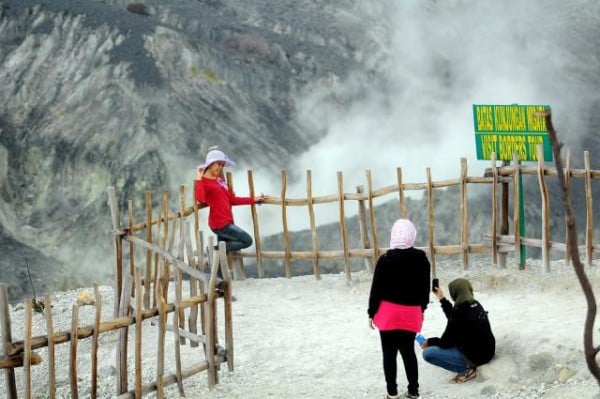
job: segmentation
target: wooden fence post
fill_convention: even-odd
[[[469,268],[468,257],[469,253],[468,232],[469,234],[468,225],[468,209],[467,186],[467,162],[466,158],[461,158],[460,190],[460,199],[461,221],[461,240],[462,256],[463,270],[467,270]]]
[[[586,202],[586,250],[586,257],[587,265],[591,267],[593,259],[593,220],[593,203],[591,185],[591,173],[590,166],[589,151],[584,151],[585,184]]]
[[[188,262],[195,270],[199,270],[197,261],[194,256],[191,239],[192,239],[191,228],[191,224],[187,221],[184,223],[185,227],[185,238],[186,236],[185,244]],[[198,306],[194,306],[190,308],[188,319],[188,326],[190,333],[197,335]],[[197,296],[198,286],[198,280],[193,276],[189,276],[189,288],[190,296]],[[199,345],[197,341],[191,340],[189,345],[192,347],[196,347]]]
[[[348,249],[348,244],[347,231],[345,221],[344,192],[343,181],[343,177],[342,172],[338,171],[337,173],[338,191],[339,210],[340,222],[339,221],[340,228],[340,232],[344,257],[344,268],[347,280],[351,280],[350,263]]]
[[[397,170],[397,178],[398,190],[400,206],[400,211],[401,217],[405,219],[408,218],[407,210],[405,201],[404,190],[402,171],[400,167],[398,167]]]
[[[97,396],[97,377],[98,365],[97,367],[98,352],[99,344],[98,346],[99,334],[100,336],[99,328],[101,320],[102,306],[102,298],[99,292],[98,286],[95,282],[93,285],[95,300],[95,314],[94,329],[92,337],[92,351],[91,355],[92,359],[91,364],[91,390],[90,394],[92,399],[95,399]]]
[[[370,215],[371,229],[373,240],[373,246],[374,254],[373,256],[376,263],[378,259],[380,252],[379,242],[379,238],[377,230],[377,226],[375,218],[375,213],[373,201],[373,188],[371,171],[367,169],[366,174],[368,189],[369,213]]]
[[[208,388],[212,389],[217,382],[217,375],[215,361],[215,352],[217,343],[215,334],[216,330],[216,284],[218,269],[220,266],[220,258],[218,253],[210,248],[212,251],[212,260],[209,284],[208,285],[207,318],[206,329],[206,356],[208,363],[207,378]],[[222,269],[223,273],[228,272],[228,267],[226,264]],[[219,247],[224,246],[224,243],[219,243]]]
[[[71,390],[71,398],[76,399],[79,397],[78,388],[77,358],[78,340],[79,339],[77,334],[79,321],[79,305],[73,305],[72,310],[71,330],[70,337],[70,366],[69,370]]]
[[[520,190],[520,186],[519,182],[521,178],[520,167],[518,154],[516,151],[513,155],[513,222],[514,236],[515,260],[518,268],[526,267],[521,262],[521,247],[520,224],[525,222],[520,219],[520,205],[521,207],[520,198],[521,195]]]
[[[311,170],[307,170],[306,174],[307,194],[307,202],[309,217],[311,234],[312,252],[313,269],[317,280],[321,279],[318,254],[319,250],[319,245],[317,235],[316,224],[314,210],[314,206],[312,190],[312,175]]]
[[[119,395],[128,391],[128,373],[127,364],[128,342],[128,327],[122,327],[120,330],[117,353],[117,368],[118,372],[117,377],[117,394]],[[121,292],[121,297],[119,303],[120,305],[117,317],[127,316],[129,313],[129,308],[131,295],[130,295],[132,288],[132,276],[128,274],[124,278],[123,285],[123,289]],[[136,295],[140,295],[140,293],[136,293]]]
[[[32,339],[32,300],[28,299],[25,303],[25,321],[23,362],[25,382],[25,398],[32,398],[31,363],[31,355],[32,349],[31,345]],[[75,381],[75,390],[73,393],[73,378],[71,378],[71,397],[74,399],[78,399],[76,380]],[[71,352],[71,365],[70,370],[72,370],[73,359],[73,355]],[[76,314],[74,314],[73,320],[76,320]],[[74,339],[75,343],[78,340]]]
[[[142,332],[142,303],[143,299],[142,294],[142,280],[140,267],[134,269],[135,302],[135,392],[136,398],[142,398],[142,374],[143,370],[142,365],[142,341],[143,337]],[[146,294],[150,291],[145,291],[143,295],[146,299]],[[148,289],[152,289],[149,285]]]
[[[508,211],[509,205],[509,186],[508,182],[502,181],[502,197],[501,204],[502,208],[501,219],[501,227],[500,234],[504,236],[508,235],[509,229],[509,215]],[[507,252],[503,251],[499,253],[499,263],[501,268],[505,269],[507,266]],[[508,161],[503,161],[502,166],[507,166],[509,165]]]
[[[149,248],[146,251],[146,256],[144,284],[143,303],[146,309],[150,307],[150,297],[152,288],[151,286],[152,256],[152,252]],[[146,241],[150,243],[152,242],[152,195],[151,191],[146,191],[145,195],[146,215]],[[136,292],[136,297],[138,294]]]
[[[128,226],[127,235],[131,235],[134,234],[133,227],[135,225],[134,221],[134,217],[133,200],[129,199],[128,202]],[[129,273],[134,276],[135,262],[135,247],[133,242],[129,241]]]
[[[436,276],[435,248],[434,241],[434,206],[433,187],[431,173],[431,169],[426,167],[427,183],[428,200],[429,220],[429,248],[431,265],[432,271],[431,270],[433,276]]]
[[[115,236],[115,281],[114,304],[114,316],[117,317],[119,311],[122,286],[123,273],[122,268],[122,237],[119,233],[120,225],[120,214],[117,199],[115,192],[115,186],[108,187],[108,200],[110,208],[113,233]]]
[[[48,392],[50,399],[54,399],[56,396],[56,379],[55,356],[55,348],[54,329],[52,313],[52,303],[50,295],[48,293],[44,298],[44,306],[45,304],[44,312],[46,320],[46,330],[48,338],[47,346],[48,350],[48,377],[49,381]]]
[[[223,273],[223,288],[224,310],[224,323],[225,345],[227,358],[228,370],[233,372],[234,360],[233,331],[233,323],[232,319],[233,317],[232,304],[233,300],[232,291],[232,280],[231,275],[226,269]],[[219,248],[219,255],[223,260],[225,257],[225,248],[224,245]]]
[[[5,357],[7,354],[7,348],[12,342],[11,322],[8,304],[7,285],[3,283],[0,283],[0,326],[2,334],[2,340],[0,348],[0,356]],[[13,368],[8,368],[4,370],[5,378],[5,382],[7,389],[7,397],[13,399],[17,399],[17,393],[15,377],[15,372]]]
[[[165,341],[167,317],[167,312],[166,297],[164,292],[162,292],[162,286],[160,285],[156,287],[156,292],[159,321],[159,329],[157,343],[157,357],[156,382],[157,398],[161,399],[164,398],[164,361]]]
[[[252,221],[253,221],[254,239],[255,245],[257,270],[259,278],[264,278],[264,269],[262,253],[262,246],[260,234],[260,227],[258,217],[257,209],[256,205],[252,205],[251,209]],[[253,199],[256,196],[254,186],[253,175],[252,170],[248,170],[248,183],[250,195]]]
[[[498,208],[497,199],[498,171],[496,164],[496,154],[494,151],[491,155],[491,168],[493,180],[492,185],[492,210],[491,227],[490,231],[491,235],[492,257],[492,262],[494,267],[498,267],[498,252],[497,229],[497,212]]]
[[[544,152],[543,145],[539,144],[537,146],[538,167],[537,171],[538,175],[538,179],[541,197],[542,238],[541,242],[542,258],[542,262],[545,272],[550,272],[549,252],[550,246],[550,225],[549,218],[550,214],[549,209],[549,202],[548,191],[545,179],[545,173]]]
[[[358,200],[358,212],[359,224],[362,242],[365,250],[371,249],[371,244],[369,238],[367,226],[366,215],[366,210],[365,201],[361,199],[362,200]],[[369,258],[365,257],[364,260],[365,264],[365,268],[368,272],[373,273],[375,266],[375,260],[373,256]],[[364,188],[360,185],[356,187],[356,190],[359,195],[364,193]]]
[[[285,170],[281,170],[281,206],[282,222],[284,239],[285,253],[285,267],[286,277],[289,278],[291,277],[290,250],[290,243],[288,226],[287,219],[286,193],[287,189],[287,175]]]
[[[570,150],[567,150],[565,166],[565,189],[570,193],[571,179],[571,154]],[[568,244],[569,240],[569,235],[568,228],[565,228],[565,244],[566,242],[565,249],[565,264],[570,266],[571,260],[571,249]],[[565,226],[568,226],[568,216],[566,213],[564,218]]]

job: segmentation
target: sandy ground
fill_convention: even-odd
[[[205,372],[185,379],[184,390],[187,398],[382,398],[385,392],[378,333],[368,328],[366,310],[371,278],[370,273],[355,273],[349,282],[345,275],[323,275],[320,282],[311,276],[265,279],[250,279],[234,282],[234,372],[229,372],[224,364],[219,373],[219,384],[212,390],[207,389]],[[477,378],[465,384],[455,385],[449,383],[452,374],[423,362],[418,346],[421,398],[559,398],[600,399],[600,387],[588,370],[583,355],[583,322],[586,310],[585,300],[573,270],[561,261],[553,262],[549,274],[543,271],[539,261],[528,261],[528,268],[522,272],[512,265],[506,270],[495,269],[485,261],[471,261],[470,271],[464,271],[458,262],[438,263],[436,272],[444,288],[451,279],[461,276],[472,279],[476,296],[488,311],[497,342],[497,354],[490,364],[480,367]],[[99,380],[99,396],[114,397],[116,337],[108,335],[101,338]],[[145,325],[144,379],[152,380],[155,374],[156,327]],[[440,335],[445,325],[445,318],[434,296],[426,312],[423,334],[427,336]],[[70,311],[76,292],[56,294],[54,310],[57,324],[70,325]],[[33,367],[35,397],[47,397],[47,373],[42,365]],[[17,336],[23,319],[22,305],[12,310],[13,335]],[[181,348],[184,361],[204,357],[201,349],[185,346]],[[70,397],[67,371],[58,380],[59,397]],[[80,368],[85,369],[89,357],[88,342],[82,340],[79,351]],[[102,287],[107,317],[112,310],[112,293],[109,287]],[[80,396],[89,393],[89,376],[80,373]],[[598,265],[588,271],[594,288],[600,288]],[[93,314],[94,306],[82,307],[81,324]],[[34,331],[43,329],[43,316],[34,315]],[[401,367],[397,378],[401,390],[407,384]],[[170,386],[166,397],[179,397],[176,386]],[[174,358],[174,346],[169,344],[166,351],[167,360]],[[597,327],[594,333],[595,345],[600,341],[600,333]],[[22,382],[22,370],[18,370],[17,379]],[[167,342],[172,342],[172,334],[168,333]],[[0,392],[5,390],[2,378]]]

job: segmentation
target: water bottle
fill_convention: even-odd
[[[415,339],[419,345],[422,345],[426,340],[426,339],[422,334],[418,333],[417,335],[416,333]]]

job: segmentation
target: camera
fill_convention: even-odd
[[[438,278],[434,278],[432,281],[432,291],[435,292],[436,292],[439,286],[439,280]]]

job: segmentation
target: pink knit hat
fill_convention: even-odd
[[[403,249],[409,248],[413,246],[415,242],[417,233],[415,227],[411,221],[407,219],[398,219],[393,225],[391,230],[390,243],[390,248],[394,248]]]

